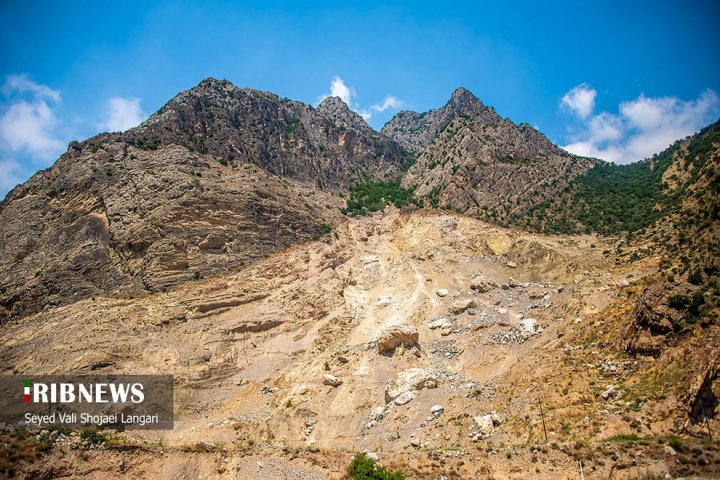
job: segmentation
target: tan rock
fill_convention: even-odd
[[[497,283],[491,280],[486,277],[481,273],[476,273],[470,281],[470,288],[480,293],[485,293],[494,288],[498,286]]]
[[[404,393],[419,390],[426,388],[428,384],[436,384],[436,380],[428,370],[421,368],[411,368],[397,374],[394,379],[389,382],[385,390],[385,396],[386,404],[394,400]]]
[[[323,377],[323,384],[328,386],[337,387],[343,384],[343,381],[331,374],[325,374]]]
[[[411,346],[417,344],[419,337],[417,328],[411,325],[396,325],[386,328],[382,331],[377,340],[378,353],[391,352],[400,345]]]
[[[454,302],[450,307],[450,312],[454,314],[459,314],[464,312],[467,310],[476,306],[475,302],[471,299],[459,299]]]

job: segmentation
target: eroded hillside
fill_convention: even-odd
[[[291,248],[236,272],[133,298],[100,295],[5,325],[0,347],[0,357],[5,373],[170,373],[176,376],[176,428],[168,432],[125,431],[112,442],[136,446],[124,452],[112,449],[92,452],[95,467],[106,474],[171,478],[203,471],[212,476],[233,478],[276,471],[322,477],[343,471],[354,451],[375,451],[386,465],[399,465],[416,477],[452,473],[451,478],[491,475],[525,478],[521,472],[535,471],[538,478],[576,478],[577,458],[583,459],[587,475],[633,479],[642,471],[662,473],[686,467],[653,440],[635,447],[643,455],[628,458],[624,443],[601,443],[620,434],[663,438],[681,433],[690,419],[685,411],[696,380],[717,355],[717,324],[701,325],[656,357],[628,356],[621,343],[645,284],[653,281],[658,262],[647,256],[631,262],[606,253],[614,242],[593,237],[548,237],[504,229],[452,213],[393,213],[351,220],[319,240]],[[26,472],[76,468],[75,452],[56,445],[43,463],[28,464]],[[687,361],[664,385],[647,379],[664,363],[676,361],[679,351]],[[700,457],[712,464],[715,448],[707,447]],[[158,457],[150,446],[160,443],[168,456]]]

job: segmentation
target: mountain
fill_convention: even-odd
[[[686,223],[686,228],[709,227],[718,219],[718,163],[720,156],[720,123],[716,122],[690,137],[678,141],[664,151],[644,160],[627,165],[618,165],[606,162],[599,162],[584,174],[573,179],[566,190],[560,195],[537,204],[525,219],[525,225],[546,233],[565,233],[596,232],[613,235],[647,229],[659,221],[664,224]],[[688,238],[699,238],[694,233]]]
[[[374,132],[339,99],[327,99],[318,109],[265,92],[237,88],[229,82],[207,79],[194,88],[179,94],[141,125],[122,134],[102,134],[81,143],[74,142],[51,168],[37,173],[27,183],[12,190],[0,205],[0,321],[107,291],[150,292],[236,267],[322,234],[341,220],[342,199],[329,193],[344,190],[353,179],[398,179],[407,155],[396,142]]]
[[[443,130],[455,117],[476,117],[481,114],[487,117],[491,123],[497,115],[492,108],[486,108],[481,101],[465,88],[461,87],[455,90],[446,105],[439,109],[426,112],[422,114],[410,111],[402,111],[397,114],[381,129],[381,133],[395,140],[406,149],[417,152],[429,146],[437,134]]]
[[[189,150],[237,163],[253,163],[269,173],[298,180],[314,188],[338,191],[362,174],[377,180],[400,177],[407,155],[396,142],[375,132],[341,100],[329,98],[317,109],[302,103],[281,98],[274,94],[250,89],[241,89],[229,82],[208,78],[192,89],[179,94],[141,125],[125,134],[126,141],[140,148],[151,148],[168,144],[186,146]]]
[[[157,149],[143,150],[129,144],[122,135],[104,135],[72,147],[52,168],[37,174],[28,182],[12,191],[0,205],[0,282],[0,319],[20,315],[109,291],[150,292],[242,265],[296,243],[316,237],[339,221],[338,199],[299,183],[269,174],[254,165],[224,165],[214,157],[193,152],[176,145],[160,145]]]
[[[720,193],[720,120],[696,134],[679,142],[651,160],[656,161],[670,155],[672,162],[663,171],[658,163],[654,170],[662,172],[662,197],[656,201],[655,207],[663,215],[648,228],[645,235],[640,235],[636,242],[652,244],[664,253],[660,269],[669,277],[674,274],[687,278],[690,283],[698,284],[720,272]]]
[[[453,209],[481,218],[503,223],[514,223],[538,203],[554,197],[564,190],[571,180],[591,168],[597,162],[591,159],[573,156],[552,144],[544,135],[527,124],[516,125],[508,119],[503,119],[490,108],[485,108],[475,116],[455,116],[420,154],[403,179],[402,187],[413,188],[416,196],[424,198],[433,206]]]
[[[351,110],[345,102],[338,97],[331,96],[322,100],[317,109],[317,112],[328,119],[342,131],[349,129],[363,132],[363,133],[372,137],[379,137],[359,114]]]

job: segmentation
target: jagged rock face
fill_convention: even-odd
[[[339,99],[328,99],[320,109],[255,90],[238,88],[229,82],[206,79],[193,89],[180,93],[142,125],[123,134],[103,134],[81,143],[73,142],[65,155],[52,167],[11,192],[0,205],[0,321],[103,292],[121,289],[152,291],[237,266],[314,237],[340,221],[341,200],[321,190],[343,191],[353,179],[399,179],[407,153],[395,142],[374,132]]]
[[[268,92],[239,88],[229,82],[207,79],[193,89],[180,93],[140,126],[125,135],[137,146],[176,144],[237,163],[254,163],[270,173],[299,180],[312,187],[337,191],[342,189],[364,172],[372,179],[379,180],[395,179],[401,176],[406,154],[396,142],[373,131],[339,99],[327,99],[318,110],[308,105],[282,98]]]
[[[484,120],[490,123],[494,123],[500,119],[491,107],[486,108],[480,100],[467,90],[461,87],[455,90],[447,104],[442,108],[435,110],[431,110],[422,114],[409,111],[402,111],[397,114],[382,128],[381,133],[395,140],[408,150],[419,151],[430,145],[435,137],[456,117],[476,117],[480,114]]]
[[[348,105],[341,98],[332,96],[324,99],[319,105],[317,110],[320,114],[329,119],[340,129],[353,129],[364,132],[369,135],[377,135],[362,118],[359,114],[349,109]]]
[[[66,304],[101,292],[119,289],[154,291],[172,285],[226,270],[320,235],[326,228],[323,224],[337,224],[340,220],[338,199],[270,174],[252,165],[223,165],[211,156],[189,152],[184,146],[162,146],[155,150],[142,150],[125,144],[120,135],[104,135],[82,145],[75,145],[52,168],[38,173],[28,182],[12,191],[0,205],[0,320],[41,310],[48,305]]]
[[[554,145],[542,134],[527,124],[516,125],[508,119],[502,119],[485,111],[471,119],[460,117],[455,118],[420,155],[403,180],[403,187],[416,187],[415,195],[427,197],[431,205],[453,208],[467,213],[496,221],[516,220],[532,206],[556,195],[565,188],[570,180],[587,171],[594,164],[593,160],[570,155]]]
[[[667,283],[663,283],[648,288],[644,291],[638,300],[632,313],[633,320],[628,326],[624,333],[625,347],[628,352],[650,355],[657,355],[672,339],[675,329],[684,324],[685,312],[681,309],[673,308],[671,298],[678,295],[690,297],[694,293],[695,288],[687,284],[676,285]]]

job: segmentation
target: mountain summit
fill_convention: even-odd
[[[349,107],[341,98],[334,96],[330,96],[322,100],[317,109],[318,113],[331,120],[338,127],[345,129],[349,128],[364,132],[373,136],[374,133],[371,128],[359,114],[349,108]]]
[[[126,136],[130,142],[140,147],[174,144],[184,146],[190,150],[238,163],[252,163],[271,173],[296,179],[315,188],[340,190],[352,180],[355,171],[363,170],[373,179],[384,179],[399,175],[406,155],[395,142],[372,131],[363,120],[338,99],[329,99],[317,110],[307,104],[282,98],[272,93],[246,88],[241,89],[227,81],[207,78],[194,88],[180,93],[140,126],[129,131]]]
[[[381,133],[395,140],[408,150],[419,151],[428,146],[436,135],[456,117],[474,117],[481,113],[485,112],[487,121],[492,122],[500,119],[491,108],[486,108],[480,99],[463,87],[459,87],[453,93],[446,105],[436,110],[431,110],[422,114],[410,111],[402,111],[397,114],[381,129]]]

